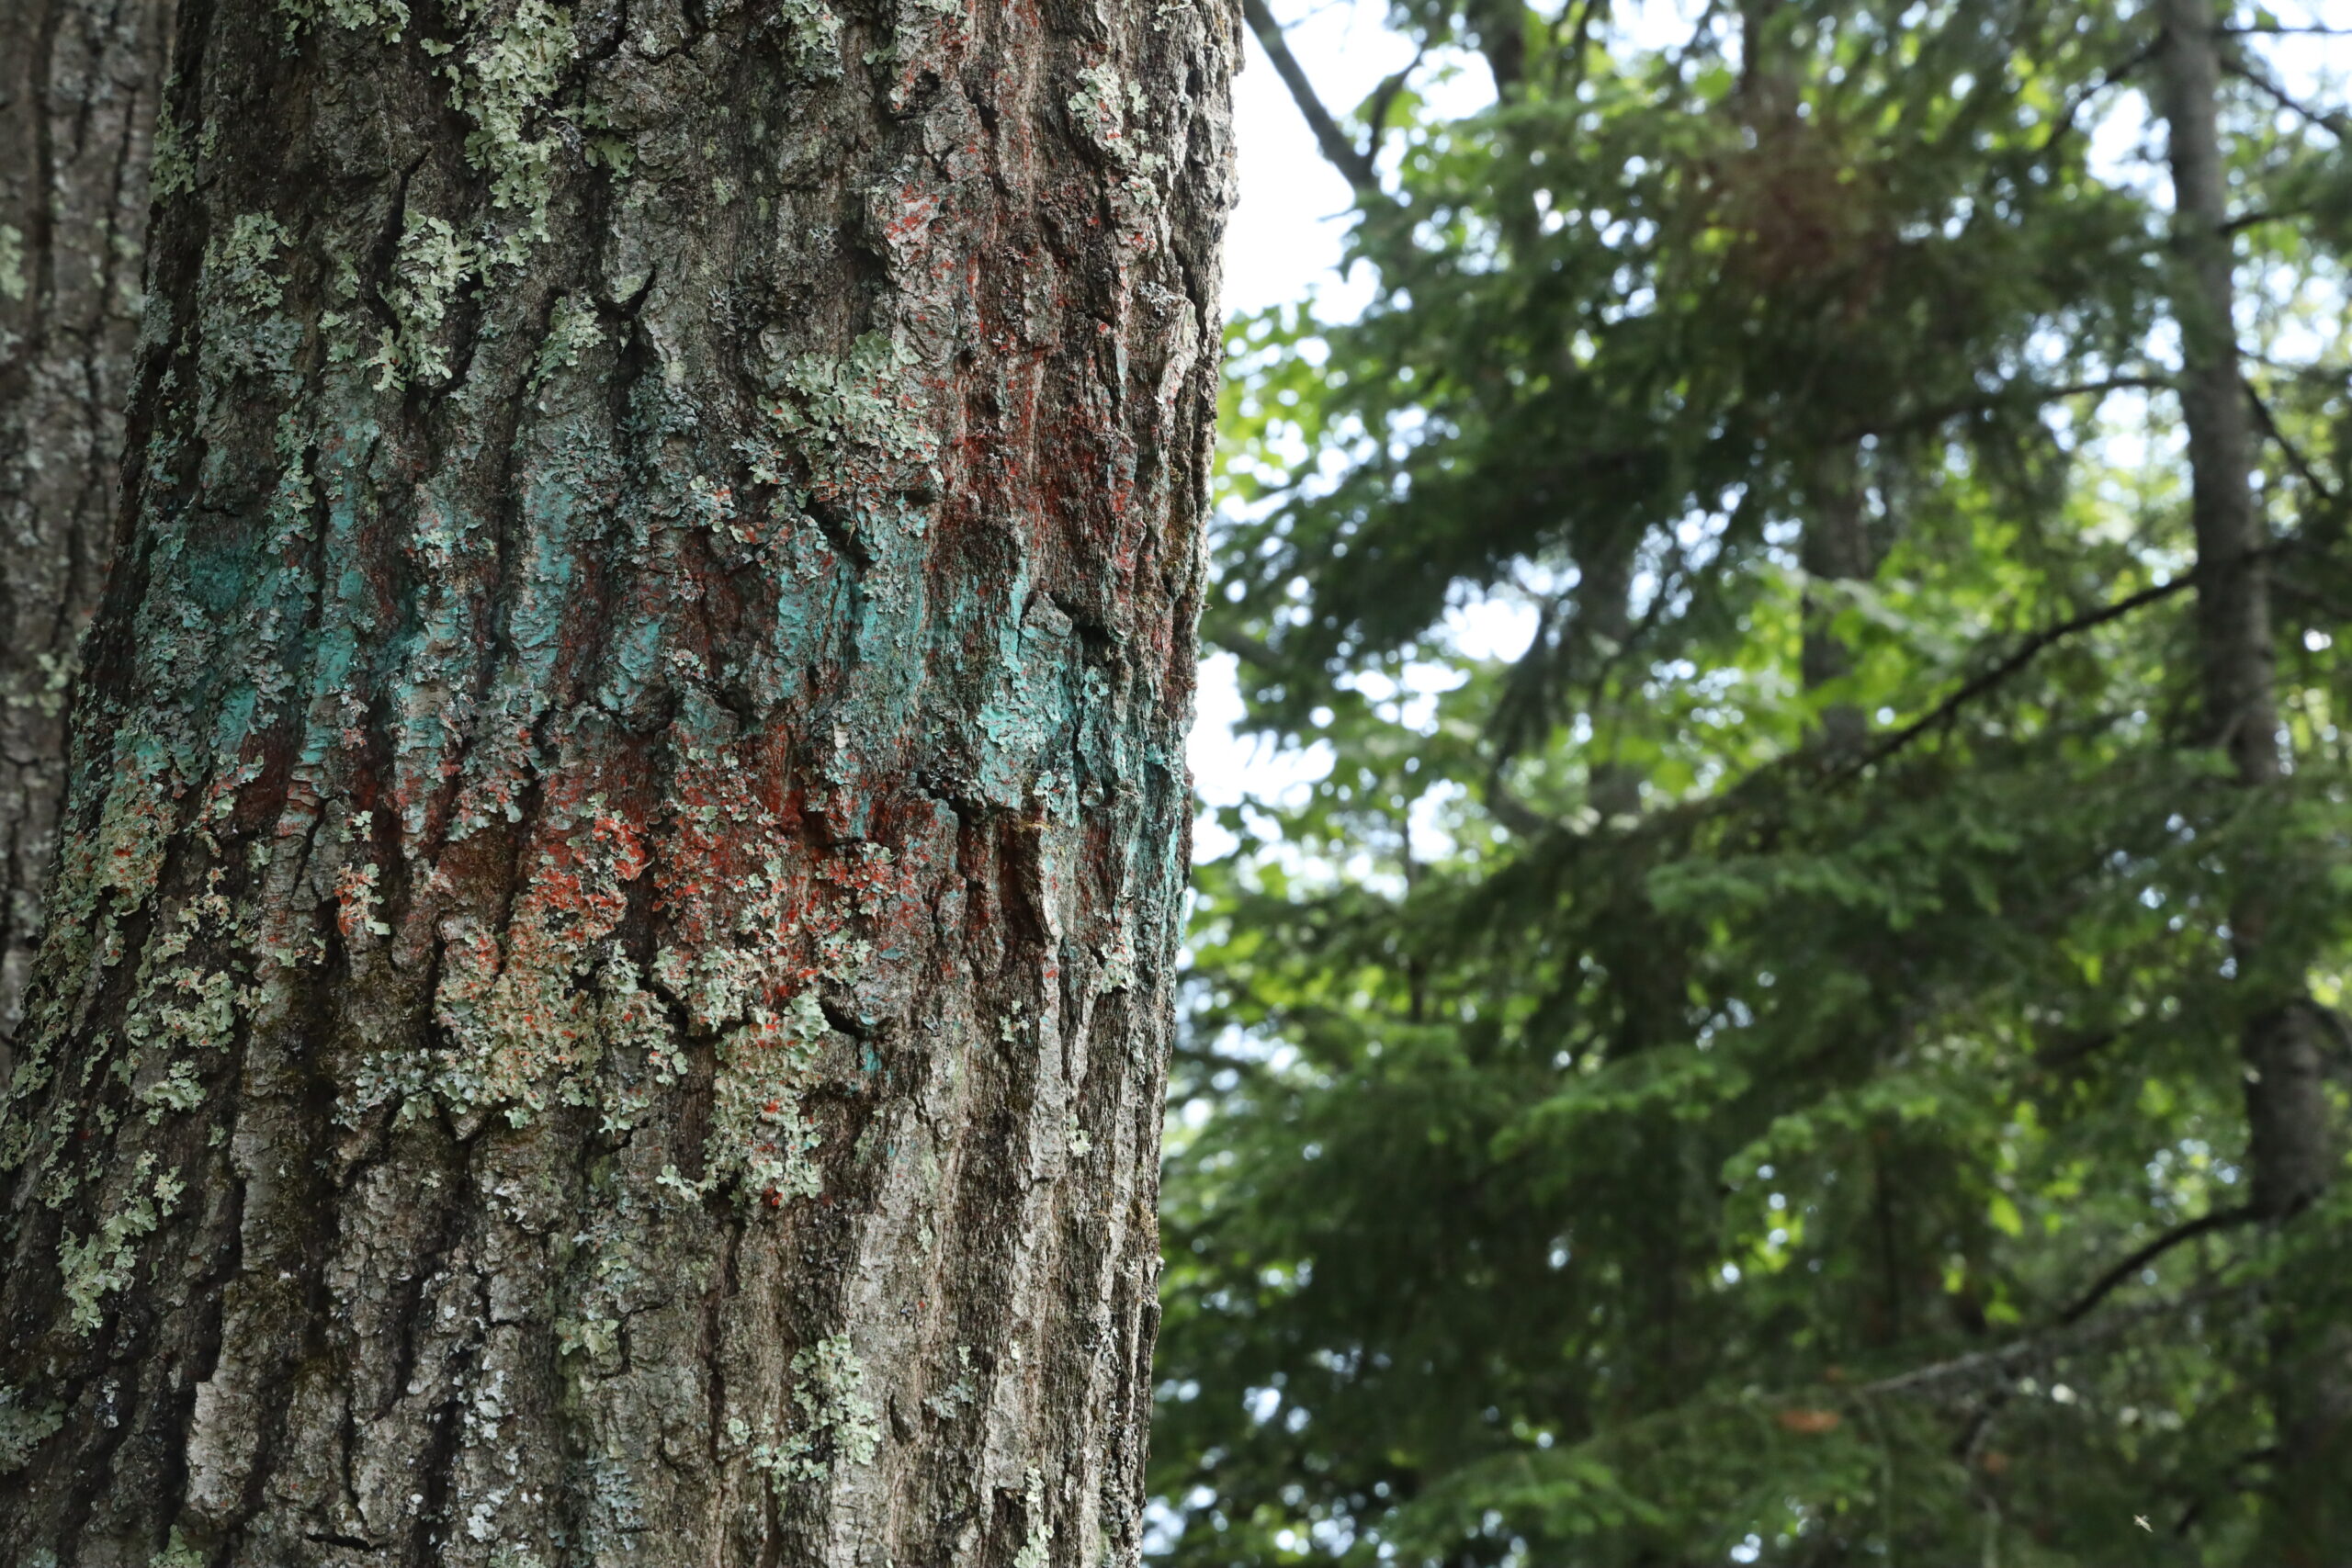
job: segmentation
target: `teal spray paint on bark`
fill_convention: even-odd
[[[1227,194],[1228,18],[1192,6],[1068,21],[928,0],[876,14],[816,6],[594,8],[496,0],[427,16],[396,4],[236,4],[206,14],[175,88],[126,561],[92,646],[65,874],[0,1133],[17,1225],[0,1299],[17,1343],[0,1358],[0,1538],[89,1560],[355,1561],[724,1562],[1132,1556],[1155,1283],[1154,1169],[1188,811],[1183,765],[1214,374],[1216,240]]]

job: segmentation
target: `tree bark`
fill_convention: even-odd
[[[0,1334],[0,1565],[1087,1563],[1136,1555],[1157,1271],[1156,1163],[1190,805],[1183,769],[1217,355],[1216,245],[1228,201],[1232,18],[1219,6],[638,0],[195,0],[184,12],[159,151],[152,295],[130,428],[120,550],[80,677],[63,857],[0,1132],[8,1207]]]
[[[2191,515],[2199,574],[2194,614],[2204,743],[2224,751],[2242,787],[2265,788],[2283,778],[2285,761],[2274,693],[2275,657],[2268,600],[2267,533],[2250,484],[2256,441],[2235,337],[2233,261],[2218,108],[2221,29],[2231,13],[2209,0],[2164,0],[2158,86],[2174,192],[2179,284],[2174,299],[2184,348],[2179,392],[2191,472]],[[2257,1217],[2278,1223],[2304,1210],[2324,1191],[2335,1161],[2319,1047],[2301,981],[2267,949],[2273,937],[2257,867],[2240,867],[2241,892],[2229,913],[2238,976],[2267,992],[2253,998],[2239,1039],[2249,1138],[2250,1208]],[[2352,1520],[2342,1499],[2346,1461],[2352,1456],[2352,1337],[2339,1326],[2298,1325],[2291,1305],[2281,1300],[2272,1306],[2273,1407],[2278,1460],[2269,1548],[2284,1562],[2335,1562]]]
[[[0,1084],[5,1084],[52,863],[65,779],[68,683],[79,638],[96,604],[111,527],[125,403],[141,307],[150,152],[173,9],[168,0],[0,0]]]

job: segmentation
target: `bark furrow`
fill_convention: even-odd
[[[1228,197],[1231,17],[1215,6],[605,0],[223,0],[187,7],[158,149],[156,231],[119,563],[87,647],[62,867],[0,1135],[10,1210],[0,1309],[0,1564],[1091,1563],[1136,1552],[1157,1255],[1155,1168],[1190,816],[1184,762],[1217,354],[1216,246]]]

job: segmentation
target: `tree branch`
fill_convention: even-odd
[[[1490,771],[1487,781],[1483,804],[1487,811],[1509,831],[1521,838],[1533,839],[1565,827],[1520,800],[1503,779],[1501,766]]]
[[[2155,1259],[2177,1246],[2196,1237],[2251,1222],[2259,1216],[2251,1206],[2214,1211],[2176,1226],[2139,1248],[2109,1269],[2058,1317],[2060,1327],[2071,1327],[2090,1312],[2106,1296]]]
[[[1968,680],[1924,716],[1892,732],[1838,772],[1839,779],[1853,777],[1899,752],[1930,730],[1948,725],[1965,705],[2018,672],[2041,653],[2063,639],[2090,630],[2185,591],[2194,583],[2198,574],[2192,570],[2030,635],[2007,656]]]
[[[2244,389],[2258,423],[2268,439],[2279,447],[2291,468],[2324,502],[2332,503],[2336,500],[2335,492],[2313,469],[2299,447],[2285,434],[2266,401],[2250,383],[2245,383]]]
[[[1357,149],[1317,96],[1302,66],[1289,49],[1283,30],[1265,0],[1242,0],[1245,17],[1291,95],[1327,160],[1360,191],[1378,191],[1377,173],[1370,156]]]
[[[2236,1286],[2198,1291],[2106,1314],[2092,1324],[2068,1325],[2028,1337],[1995,1349],[1974,1352],[1856,1386],[1853,1393],[1863,1397],[1916,1393],[1942,1383],[2007,1380],[2016,1369],[2112,1337],[2145,1322],[2231,1295],[2247,1293],[2247,1287]]]
[[[2314,107],[2301,101],[2258,68],[2242,59],[2228,59],[2222,63],[2224,71],[2253,86],[2295,114],[2326,130],[2341,142],[2352,140],[2352,123],[2343,114]]]
[[[1952,418],[1992,409],[2018,395],[2010,387],[1973,399],[1936,405],[1894,421],[1874,423],[1850,432],[1843,438],[1856,441],[1865,436],[1934,426]],[[2171,389],[2175,382],[2169,376],[2135,374],[2032,389],[2032,400],[2037,406],[2079,396],[2102,395],[2123,390],[2155,390]]]
[[[2150,40],[2105,71],[2069,99],[2052,124],[2050,132],[2043,140],[2041,152],[2047,153],[2060,139],[2073,132],[2080,111],[2098,94],[2121,82],[2155,52],[2161,42],[2159,39]]]
[[[1425,46],[1418,48],[1412,60],[1405,66],[1383,80],[1369,100],[1367,110],[1366,150],[1367,161],[1377,152],[1380,139],[1386,128],[1387,117],[1395,102],[1412,74],[1422,62],[1427,51]]]
[[[2309,215],[2310,208],[2299,208],[2286,209],[2262,209],[2241,213],[2223,224],[2222,231],[2224,234],[2234,235],[2249,229],[2271,222],[2290,220]]]

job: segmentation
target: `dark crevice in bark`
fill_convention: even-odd
[[[158,1548],[175,1517],[226,1568],[287,1550],[487,1567],[498,1551],[628,1543],[653,1568],[831,1560],[876,1543],[909,1562],[970,1554],[991,1493],[1102,1494],[1112,1540],[1132,1540],[1133,1393],[1101,1356],[1148,1335],[1149,1177],[1150,1125],[1170,993],[1156,969],[1118,998],[1096,996],[1097,952],[1160,951],[1179,913],[1180,747],[1214,338],[1167,299],[1210,297],[1228,38],[1222,17],[1075,17],[1091,44],[1011,10],[899,37],[909,57],[861,70],[862,21],[843,33],[841,77],[794,56],[807,40],[705,17],[589,22],[551,91],[637,158],[550,151],[547,242],[461,275],[434,342],[463,361],[447,379],[328,352],[334,243],[359,248],[358,355],[410,314],[402,239],[427,220],[474,235],[492,174],[433,62],[321,17],[287,53],[281,17],[242,1],[205,15],[179,121],[222,132],[169,216],[156,275],[175,334],[147,367],[139,426],[176,448],[129,501],[126,561],[95,657],[84,745],[150,749],[225,803],[215,845],[172,803],[155,885],[124,888],[123,958],[74,972],[85,1031],[119,1030],[142,955],[215,868],[244,935],[186,949],[187,985],[220,974],[269,987],[197,1113],[110,1145],[105,1169],[232,1123],[231,1146],[175,1166],[204,1223],[246,1232],[175,1318],[137,1288],[108,1306],[201,1376],[140,1430],[186,1446],[165,1499],[125,1469],[100,1483],[105,1517]],[[1159,234],[1111,233],[1107,182],[1129,166],[1065,111],[1081,71],[1152,85]],[[252,299],[205,277],[205,247],[264,210],[288,227]],[[54,1321],[53,1233],[0,1282],[10,1324]],[[458,72],[503,17],[419,6],[412,33],[452,42]],[[140,805],[137,773],[90,780],[74,818],[85,838]],[[312,489],[308,539],[272,548],[287,452]],[[812,492],[812,521],[773,514],[745,449]],[[695,498],[725,494],[757,548],[721,538]],[[0,1525],[59,1526],[53,1502],[0,1501]],[[602,278],[589,333],[554,300]],[[1082,1171],[1065,1155],[1069,1120],[1103,1138]],[[85,1119],[101,1103],[59,1089],[37,1111]],[[245,575],[222,615],[209,552]],[[283,171],[333,168],[335,180],[295,189]],[[236,355],[292,344],[262,373]]]

